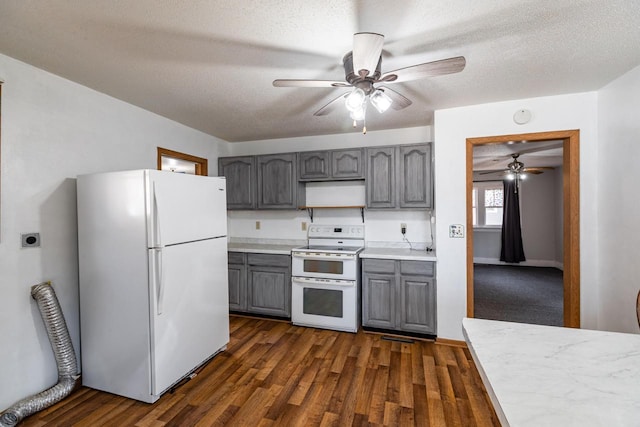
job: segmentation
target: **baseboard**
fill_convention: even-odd
[[[529,260],[519,263],[507,263],[500,260],[496,258],[486,258],[474,257],[473,262],[477,264],[502,265],[528,266],[535,267],[549,267],[556,268],[563,271],[563,263],[557,261],[551,260]]]
[[[436,340],[436,344],[439,344],[451,346],[462,347],[467,348],[467,345],[465,341],[455,340],[451,339],[441,338],[438,337]]]

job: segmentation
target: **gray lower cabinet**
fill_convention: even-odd
[[[389,330],[432,335],[436,335],[436,298],[435,263],[430,261],[417,261],[370,259],[363,259],[362,266],[362,326]]]
[[[291,258],[287,255],[229,252],[229,310],[234,311],[291,318]]]
[[[285,154],[263,155],[256,157],[257,171],[257,209],[296,209],[300,206],[304,205],[305,197],[305,191],[304,184],[297,181],[297,157],[296,153],[283,153]]]
[[[256,205],[255,188],[256,181],[255,156],[240,156],[238,157],[227,157],[218,159],[218,175],[226,177],[227,195],[227,210],[255,209]]]
[[[410,208],[419,209],[432,209],[432,160],[431,143],[422,144],[367,148],[366,163],[367,174],[365,183],[366,195],[366,204],[368,209]]]
[[[247,290],[246,265],[246,256],[244,253],[234,252],[228,252],[228,271],[229,293],[229,309],[233,311],[239,311],[244,312],[247,308],[247,299],[246,294]]]

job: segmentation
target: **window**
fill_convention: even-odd
[[[501,181],[488,181],[486,182],[474,182],[473,186],[472,203],[473,227],[499,227],[502,225],[503,207],[503,185]]]

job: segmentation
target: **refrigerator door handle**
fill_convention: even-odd
[[[156,182],[152,182],[152,192],[153,196],[152,201],[151,229],[153,241],[152,243],[152,247],[162,247],[161,230],[159,217],[158,198],[158,191],[156,187]]]
[[[157,248],[151,250],[151,255],[152,271],[154,287],[156,302],[156,313],[158,316],[162,314],[163,308],[164,291],[163,280],[162,250]]]

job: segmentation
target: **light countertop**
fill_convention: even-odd
[[[259,253],[270,254],[275,254],[290,255],[293,248],[302,246],[301,244],[291,243],[265,243],[243,242],[230,242],[228,245],[228,251],[231,252]]]
[[[360,258],[392,259],[397,260],[406,260],[429,261],[436,261],[436,256],[434,251],[428,252],[425,250],[414,250],[402,248],[369,247],[360,253]]]
[[[560,426],[625,426],[640,425],[640,335],[535,325],[465,318],[463,322],[463,330],[466,340],[501,423],[505,426],[517,427]]]

